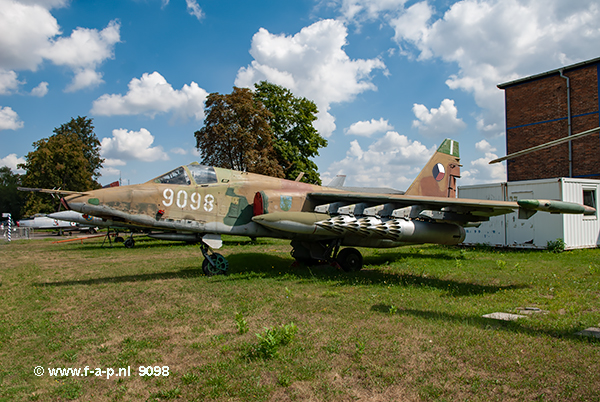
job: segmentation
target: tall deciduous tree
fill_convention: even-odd
[[[73,118],[68,122],[53,130],[56,135],[63,135],[76,134],[83,145],[82,149],[84,156],[88,162],[87,170],[95,181],[100,177],[100,170],[102,166],[103,160],[100,155],[100,147],[101,143],[94,132],[94,128],[92,119],[85,116],[78,116],[77,118]]]
[[[288,89],[268,82],[263,81],[255,85],[255,99],[263,103],[271,113],[268,121],[273,131],[274,137],[273,144],[278,156],[278,160],[285,173],[286,178],[293,180],[302,172],[304,172],[303,181],[316,184],[321,184],[317,166],[310,158],[317,156],[319,148],[327,146],[327,140],[320,135],[313,125],[318,111],[314,102],[304,98],[295,97]]]
[[[248,89],[234,87],[231,94],[222,95],[217,93],[210,93],[205,103],[206,116],[204,126],[195,133],[197,147],[202,153],[202,163],[225,168],[262,174],[278,177],[283,177],[283,171],[278,162],[277,154],[273,147],[272,132],[268,122],[271,115],[261,102],[254,99],[253,93]]]
[[[57,188],[72,191],[84,191],[102,187],[96,180],[100,175],[99,170],[102,165],[103,160],[100,156],[100,143],[93,130],[92,120],[84,117],[79,117],[54,129],[54,135],[40,140],[33,143],[35,150],[25,155],[26,163],[18,166],[26,170],[26,174],[22,177],[22,183],[24,187]],[[26,216],[41,212],[47,213],[56,211],[59,201],[44,194],[30,193],[27,198],[27,202],[23,211]]]
[[[9,167],[3,166],[5,167],[0,167],[0,213],[10,213],[13,220],[16,221],[21,218],[20,211],[24,203],[25,197],[23,193],[17,190],[17,187],[21,185],[21,177],[19,174],[13,173]]]

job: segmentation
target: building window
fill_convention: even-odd
[[[596,201],[597,199],[596,194],[596,190],[594,189],[583,189],[583,204],[594,208],[597,210],[598,208]],[[596,217],[598,212],[599,211],[596,211]]]

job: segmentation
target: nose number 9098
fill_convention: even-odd
[[[188,207],[188,196],[189,198],[189,206],[193,211],[200,209],[202,207],[207,212],[211,212],[214,207],[214,196],[210,194],[206,194],[203,201],[202,195],[196,192],[192,192],[190,196],[185,190],[179,190],[176,195],[172,189],[168,188],[163,191],[163,198],[162,202],[164,206],[168,207],[174,204],[181,209]]]

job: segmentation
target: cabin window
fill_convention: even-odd
[[[179,167],[154,180],[157,183],[168,184],[187,185],[192,184],[184,168],[183,167]]]
[[[588,189],[584,189],[583,192],[583,204],[590,207],[597,208],[596,201],[596,190]]]
[[[217,178],[216,173],[214,167],[206,166],[194,163],[187,166],[193,177],[195,182],[199,185],[204,184],[217,183]]]

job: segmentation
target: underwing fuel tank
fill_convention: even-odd
[[[358,219],[350,216],[343,216],[331,217],[327,214],[307,212],[295,212],[291,213],[279,212],[252,217],[255,222],[272,229],[301,234],[334,236],[343,238],[347,237],[371,239],[387,239],[395,242],[420,244],[425,243],[434,243],[448,245],[458,245],[465,239],[465,230],[460,226],[448,223],[436,223],[414,220],[394,219],[383,222],[367,218]],[[376,244],[369,240],[368,244]]]
[[[268,228],[281,231],[309,235],[333,235],[330,231],[320,227],[315,223],[330,218],[329,214],[306,212],[276,212],[255,216],[252,219],[253,221]]]

